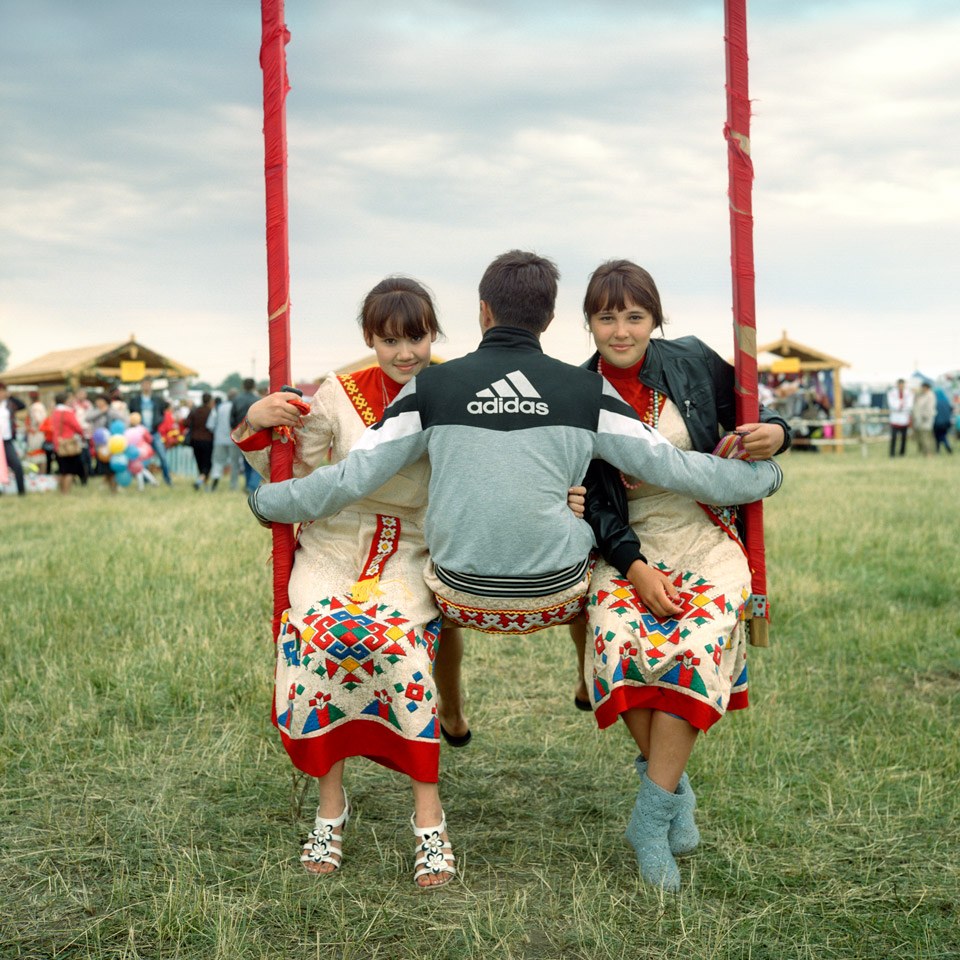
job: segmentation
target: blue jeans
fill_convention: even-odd
[[[244,458],[243,462],[245,478],[245,488],[247,493],[254,491],[260,485],[261,479],[260,475],[256,472]]]
[[[166,456],[163,440],[159,432],[152,433],[152,443],[155,454],[160,463],[164,480],[167,485],[171,485],[171,481]]]

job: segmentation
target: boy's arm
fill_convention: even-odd
[[[250,507],[260,522],[302,522],[331,515],[346,506],[368,495],[381,486],[397,472],[417,459],[426,451],[427,437],[422,428],[414,379],[406,385],[378,423],[370,427],[363,433],[346,458],[337,464],[319,468],[308,477],[260,486],[249,498]]]
[[[707,504],[731,505],[756,501],[775,493],[782,481],[782,469],[772,460],[751,463],[741,460],[728,460],[693,451],[680,451],[659,433],[642,422],[631,408],[604,382],[597,433],[596,456],[648,483],[668,489]]]

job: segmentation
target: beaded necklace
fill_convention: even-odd
[[[639,384],[643,410],[635,409],[643,422],[656,430],[664,400],[664,395],[640,382]],[[642,486],[642,480],[635,483],[628,482],[623,472],[618,471],[622,484],[629,490],[634,490]],[[598,358],[598,371],[603,377],[604,373],[602,358]],[[611,385],[612,380],[607,378]]]

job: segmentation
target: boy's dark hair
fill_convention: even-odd
[[[54,399],[55,404],[60,405],[66,403],[68,396],[67,391],[60,391],[55,394]]]
[[[548,259],[531,252],[512,250],[497,257],[487,268],[479,284],[479,298],[489,306],[497,325],[518,327],[539,334],[545,329],[554,313],[559,272],[555,264]]]
[[[637,306],[648,310],[653,317],[655,330],[664,323],[659,292],[653,279],[649,272],[630,261],[621,259],[608,261],[600,265],[589,278],[583,306],[585,321],[589,324],[590,316],[603,310],[625,310],[627,299]]]
[[[381,338],[394,337],[402,338],[425,337],[433,339],[441,333],[431,295],[425,287],[413,279],[400,276],[391,276],[380,281],[365,297],[358,318],[365,341],[371,346],[373,335]]]
[[[255,385],[255,380],[251,378],[244,379],[242,384],[244,391],[249,392],[253,392]]]

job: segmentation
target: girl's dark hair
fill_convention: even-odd
[[[652,277],[646,270],[627,260],[611,260],[600,265],[590,277],[583,304],[584,317],[587,324],[592,315],[603,310],[624,310],[628,301],[649,311],[653,317],[655,328],[660,328],[664,322],[659,292]]]
[[[202,395],[202,405],[205,406],[209,404],[212,398],[211,394],[204,392]]]
[[[55,404],[66,404],[68,396],[67,392],[62,391],[56,393],[54,399]]]
[[[428,336],[432,338],[441,334],[430,292],[418,282],[406,277],[395,276],[383,279],[365,296],[358,319],[365,339],[372,342],[372,336],[385,337],[405,337]]]

